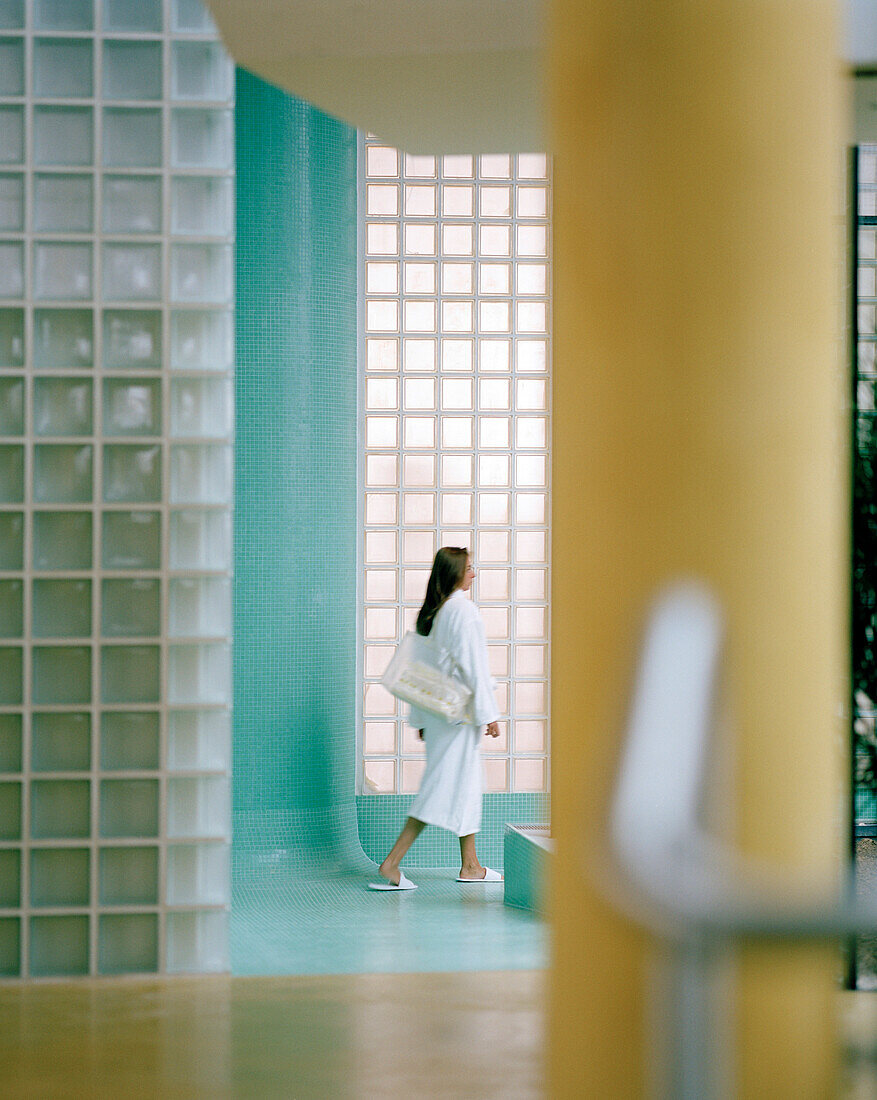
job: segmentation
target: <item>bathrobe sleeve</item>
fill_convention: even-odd
[[[489,668],[485,626],[478,610],[468,599],[457,599],[449,610],[454,613],[448,616],[446,637],[442,637],[442,644],[454,658],[459,676],[473,691],[472,708],[473,724],[478,727],[494,721],[499,718]]]

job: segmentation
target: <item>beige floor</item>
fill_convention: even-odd
[[[4,1098],[191,1098],[260,1097],[309,1098],[467,1098],[513,1100],[542,1096],[544,972],[506,972],[263,978],[212,977],[81,982],[0,986],[0,1095]]]

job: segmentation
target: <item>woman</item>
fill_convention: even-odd
[[[408,820],[389,854],[380,865],[379,872],[387,882],[368,884],[374,890],[403,890],[417,888],[400,870],[401,860],[427,823],[454,832],[460,838],[461,867],[457,882],[501,882],[502,876],[479,863],[474,842],[481,820],[482,772],[478,733],[485,724],[487,736],[498,737],[497,710],[489,674],[485,630],[481,616],[467,595],[475,575],[467,549],[445,546],[436,553],[423,604],[416,620],[419,635],[433,637],[438,651],[445,650],[456,662],[455,674],[473,690],[471,709],[472,723],[455,725],[412,705],[409,720],[426,744],[426,767],[418,793],[410,807]]]

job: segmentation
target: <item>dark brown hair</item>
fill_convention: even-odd
[[[467,548],[453,547],[441,547],[436,554],[428,582],[424,601],[417,618],[416,627],[418,633],[423,636],[429,636],[436,615],[448,598],[463,583],[469,560],[469,552]]]

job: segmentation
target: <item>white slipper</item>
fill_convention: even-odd
[[[397,885],[391,882],[377,883],[368,883],[368,889],[378,891],[399,891],[416,889],[417,885],[410,881],[400,869],[400,880]]]
[[[497,883],[503,881],[503,876],[493,869],[485,868],[485,874],[483,878],[475,879],[463,878],[458,876],[455,881],[465,883]]]

